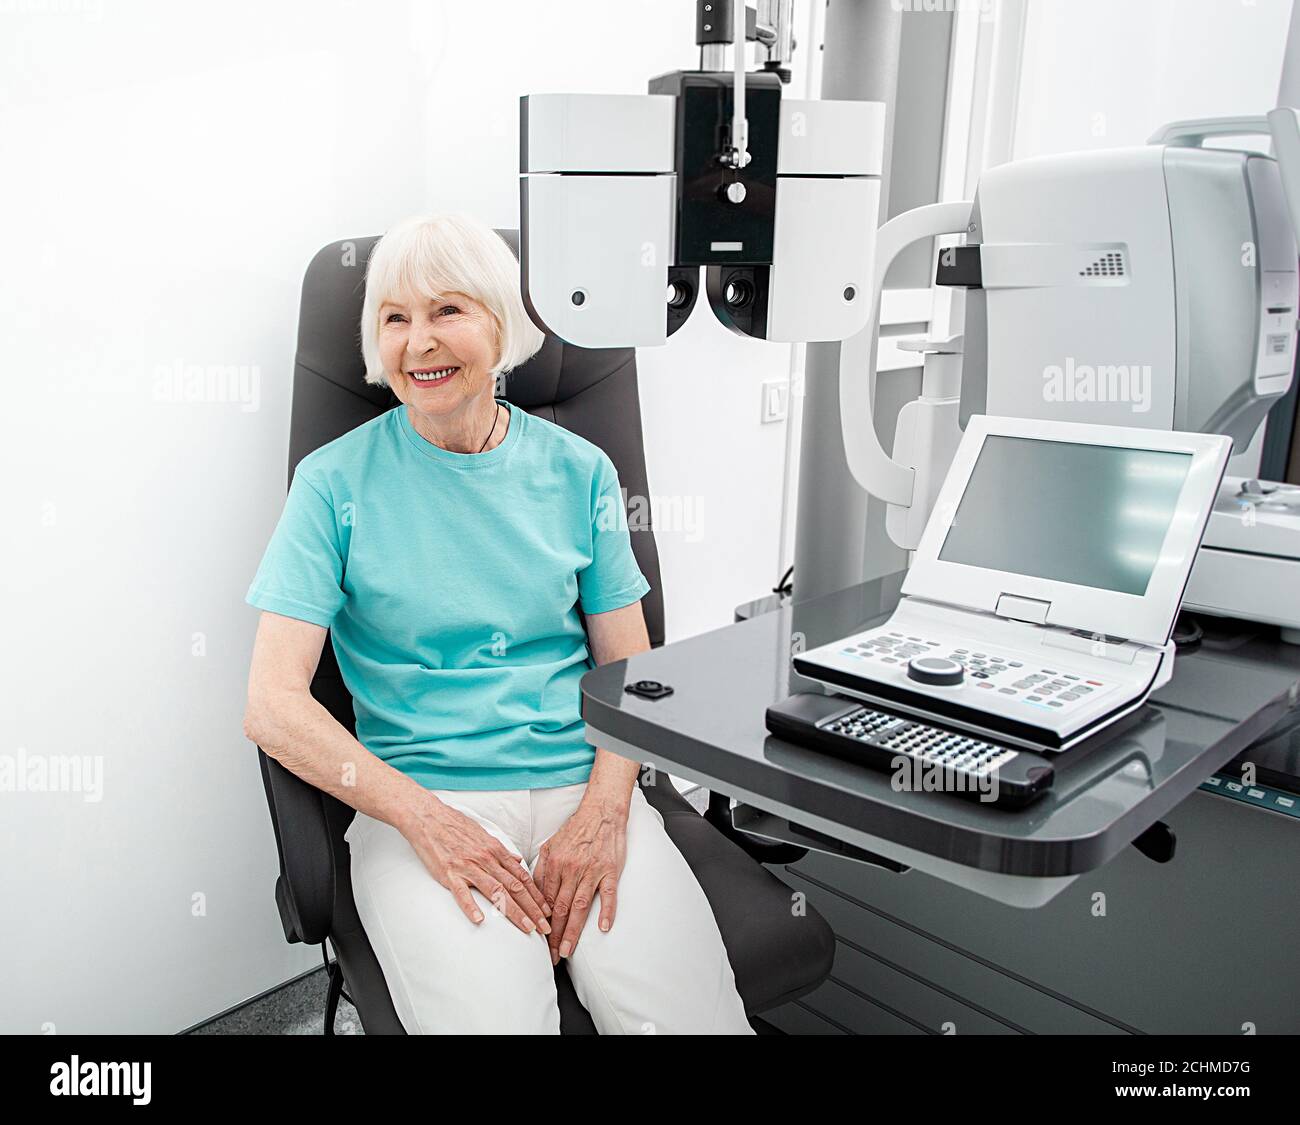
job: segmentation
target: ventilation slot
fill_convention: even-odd
[[[1105,254],[1083,270],[1079,271],[1079,276],[1091,278],[1121,278],[1126,276],[1126,271],[1123,253],[1119,251],[1112,251]]]

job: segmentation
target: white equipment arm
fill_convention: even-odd
[[[1235,117],[1192,119],[1169,123],[1157,130],[1149,139],[1147,144],[1158,145],[1175,145],[1187,147],[1202,147],[1205,138],[1228,136],[1269,135],[1269,124],[1263,116],[1242,116]]]
[[[879,314],[884,280],[895,258],[905,247],[920,239],[946,234],[967,233],[973,206],[971,200],[919,207],[891,219],[878,229],[869,316],[864,330],[841,343],[839,375],[841,425],[847,465],[862,488],[887,503],[908,507],[912,502],[916,470],[899,463],[884,451],[877,437],[873,402],[876,367],[875,330]]]
[[[1296,232],[1300,236],[1300,111],[1289,107],[1279,107],[1262,116],[1250,116],[1185,120],[1164,125],[1152,136],[1149,143],[1200,147],[1207,138],[1229,136],[1262,136],[1271,137],[1289,213]]]

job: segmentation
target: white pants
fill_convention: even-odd
[[[559,1033],[559,1012],[547,939],[539,931],[527,936],[473,890],[485,918],[478,926],[469,920],[449,892],[433,878],[407,840],[393,826],[359,812],[347,832],[355,903],[403,1025],[410,1033]],[[575,989],[600,1033],[751,1033],[713,914],[704,893],[638,786],[634,791],[628,820],[625,865],[619,882],[617,914],[609,932],[600,932],[598,894],[567,967]],[[535,869],[539,847],[574,813],[587,786],[583,783],[551,789],[502,791],[434,791],[437,798],[470,816]]]

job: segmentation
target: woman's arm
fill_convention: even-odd
[[[540,850],[540,859],[534,875],[552,909],[552,931],[548,938],[553,963],[572,954],[598,891],[601,902],[599,925],[604,932],[612,926],[616,910],[617,883],[624,863],[626,828],[629,808],[640,764],[597,747],[593,768],[582,800],[572,817]],[[651,648],[640,600],[619,609],[585,617],[591,652],[597,666],[623,659]]]
[[[619,609],[587,616],[586,621],[591,652],[596,664],[600,665],[627,658],[637,653],[649,651],[650,643],[641,603],[637,601]],[[584,800],[611,801],[621,804],[625,818],[640,764],[598,748]]]
[[[318,666],[327,630],[311,623],[264,611],[260,617],[251,663],[244,726],[245,735],[297,776],[362,812],[402,829],[424,789],[415,781],[368,752],[311,694],[310,685]]]
[[[264,611],[260,618],[251,665],[243,733],[297,776],[362,812],[396,827],[415,849],[433,876],[453,893],[465,914],[477,923],[483,917],[469,889],[477,888],[523,931],[549,933],[545,900],[520,860],[475,821],[437,799],[432,793],[367,750],[311,695],[310,684],[316,672],[327,630],[314,624]]]

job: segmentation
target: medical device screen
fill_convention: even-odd
[[[989,435],[985,440],[939,554],[939,560],[1142,596],[1146,593],[1192,459],[1192,454]]]

